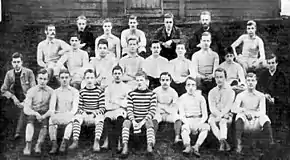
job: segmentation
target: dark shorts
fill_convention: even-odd
[[[28,115],[27,118],[27,124],[30,123],[34,124],[36,122],[40,123],[42,127],[43,126],[48,126],[49,122],[48,124],[49,120],[49,118],[43,119],[43,120],[39,122],[36,118],[36,116]],[[38,112],[42,115],[46,112]]]

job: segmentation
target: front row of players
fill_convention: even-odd
[[[242,150],[241,141],[241,136],[244,131],[258,131],[262,129],[268,133],[270,145],[274,143],[272,135],[272,131],[270,120],[266,114],[265,97],[263,94],[255,89],[257,82],[255,73],[248,73],[246,77],[247,89],[236,96],[234,92],[226,82],[227,74],[225,70],[219,67],[215,70],[214,75],[217,85],[209,93],[208,99],[210,114],[208,119],[208,112],[206,100],[202,95],[200,90],[197,90],[198,84],[194,78],[188,77],[185,84],[186,93],[179,97],[174,89],[170,87],[171,80],[171,75],[164,71],[160,76],[160,81],[161,85],[152,91],[148,89],[148,78],[144,72],[140,72],[136,73],[137,88],[131,92],[129,88],[121,79],[124,70],[118,65],[113,68],[112,72],[114,79],[113,84],[104,91],[99,85],[96,85],[96,77],[95,72],[91,69],[86,70],[84,74],[86,85],[80,92],[69,85],[70,79],[70,73],[66,70],[61,70],[59,74],[60,82],[61,86],[55,90],[47,86],[48,78],[48,72],[42,69],[38,73],[37,78],[38,84],[30,89],[27,93],[26,99],[24,103],[24,112],[28,117],[26,129],[26,145],[24,151],[25,156],[31,154],[31,143],[34,132],[34,123],[38,121],[41,125],[37,143],[34,149],[36,153],[41,153],[41,147],[47,134],[47,128],[49,128],[49,135],[52,142],[52,147],[50,153],[56,153],[58,148],[56,135],[58,126],[65,126],[64,134],[59,151],[64,153],[67,147],[72,150],[77,148],[82,124],[95,124],[95,135],[93,151],[97,152],[101,149],[100,144],[100,140],[104,127],[105,141],[102,147],[107,148],[110,146],[120,151],[122,156],[128,156],[128,143],[131,129],[133,134],[140,133],[143,128],[146,129],[147,143],[147,152],[152,153],[156,142],[155,137],[159,122],[164,121],[174,123],[175,135],[175,142],[183,141],[184,147],[183,153],[188,156],[192,151],[195,155],[200,156],[199,149],[203,143],[211,129],[213,133],[220,142],[220,151],[228,151],[231,149],[227,139],[227,132],[229,125],[232,121],[233,115],[236,114],[235,124],[237,142],[236,151],[240,154]],[[195,145],[191,146],[190,134],[198,135]],[[68,143],[72,133],[73,139],[72,144],[68,147]]]

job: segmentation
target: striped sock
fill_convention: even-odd
[[[74,140],[78,140],[79,138],[80,133],[81,129],[81,125],[80,125],[79,121],[75,120],[73,123],[73,138]]]
[[[125,127],[123,127],[122,132],[122,142],[124,143],[128,143],[129,139],[129,130],[130,132],[129,128]]]
[[[150,143],[154,144],[155,143],[155,139],[154,128],[149,128],[146,130],[147,134],[146,132],[147,138],[147,144],[151,144]]]
[[[96,139],[100,140],[103,130],[104,122],[100,121],[96,123],[98,124],[95,125],[95,139]]]

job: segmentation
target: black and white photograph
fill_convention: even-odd
[[[181,160],[290,160],[290,0],[100,0],[0,0],[0,160]]]

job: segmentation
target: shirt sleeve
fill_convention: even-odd
[[[211,90],[208,95],[208,99],[209,107],[211,114],[213,114],[215,116],[219,116],[220,112],[221,111],[217,111],[219,110],[217,109],[214,97],[214,90]]]
[[[146,120],[151,119],[153,119],[154,115],[155,117],[156,109],[157,101],[157,97],[155,93],[152,93],[151,99],[150,102],[150,106],[149,111],[146,117],[145,118]]]
[[[126,48],[127,47],[127,43],[126,36],[127,36],[125,31],[122,31],[121,36],[121,44],[122,48]]]
[[[235,48],[240,45],[243,41],[244,37],[242,34],[237,40],[232,43],[231,47]]]
[[[98,108],[99,106],[98,113],[100,114],[104,114],[106,110],[105,105],[105,95],[104,90],[102,90],[98,98]]]
[[[82,114],[84,111],[84,100],[82,94],[82,92],[80,92],[79,97],[79,102],[78,107],[79,105],[77,113]]]
[[[242,112],[242,109],[240,108],[242,101],[242,93],[238,94],[234,102],[234,104],[232,110],[233,113],[238,113]]]
[[[39,43],[37,47],[37,62],[40,67],[46,67],[46,65],[44,61],[43,49],[41,45],[41,43]]]
[[[259,38],[259,49],[260,59],[265,59],[265,53],[264,44],[263,40]]]
[[[9,91],[9,88],[12,82],[11,81],[8,74],[10,73],[8,71],[5,76],[4,81],[1,87],[1,94],[7,98],[9,98],[7,99],[13,98],[11,97],[15,95]]]
[[[146,47],[146,37],[144,32],[142,30],[140,33],[140,39],[139,46]]]
[[[133,103],[132,96],[129,92],[127,99],[127,114],[130,121],[132,121],[136,118],[134,118],[134,112],[133,114],[134,110],[133,107],[134,104]]]

